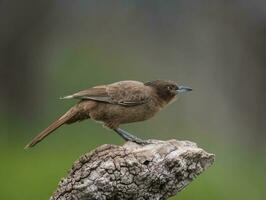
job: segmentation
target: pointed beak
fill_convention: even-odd
[[[187,92],[192,91],[192,88],[185,86],[178,86],[177,92],[179,93],[183,93]]]

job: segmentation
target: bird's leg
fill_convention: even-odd
[[[135,142],[135,143],[143,145],[148,144],[148,142],[149,141],[143,140],[135,136],[120,128],[114,128],[116,129],[112,129],[121,136],[124,140],[129,141]]]

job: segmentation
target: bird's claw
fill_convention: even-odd
[[[143,146],[151,143],[147,140],[143,140],[138,138],[136,138],[132,140],[128,140],[135,143],[136,143],[140,145],[144,145]]]
[[[150,143],[149,141],[141,139],[135,136],[120,128],[117,128],[113,130],[118,133],[124,140],[129,141],[136,143],[140,145],[146,145]]]

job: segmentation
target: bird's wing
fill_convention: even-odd
[[[66,96],[61,99],[88,99],[93,100],[106,102],[111,103],[111,99],[109,95],[108,94],[107,90],[107,86],[103,85],[102,86],[98,86],[86,89],[78,92],[71,95]]]
[[[146,103],[150,98],[149,92],[144,84],[140,82],[134,81],[122,81],[108,85],[97,86],[92,88],[87,89],[65,97],[62,99],[69,99],[73,98],[80,99],[85,99],[98,101],[105,102],[113,104],[117,104],[127,106],[134,106]]]
[[[144,104],[150,100],[150,91],[147,86],[145,86],[142,82],[134,81],[122,81],[108,85],[107,89],[108,93],[112,98],[112,100],[118,104],[128,106],[132,106]]]

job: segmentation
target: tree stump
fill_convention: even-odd
[[[168,140],[170,141],[149,140],[150,144],[142,146],[132,142],[126,142],[123,146],[109,145],[103,145],[86,154],[76,161],[66,177],[61,180],[57,189],[49,200],[142,200],[157,200],[166,199],[178,193],[214,162],[214,154],[208,153],[202,149],[197,147],[195,143],[188,141]]]

